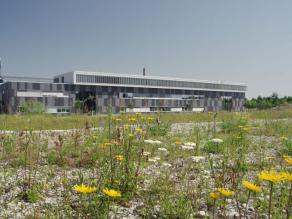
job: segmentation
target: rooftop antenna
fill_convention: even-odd
[[[146,74],[146,70],[144,66],[143,71],[143,75],[145,78]]]

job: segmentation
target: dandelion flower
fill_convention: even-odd
[[[124,156],[122,155],[117,155],[116,154],[115,159],[119,161],[123,161],[124,160]]]
[[[220,197],[220,194],[216,192],[210,192],[210,197],[214,199],[216,199]]]
[[[242,184],[248,189],[255,192],[261,192],[261,187],[249,182],[245,180],[244,180]]]
[[[290,165],[292,165],[292,157],[288,156],[284,156],[284,160]]]
[[[288,172],[283,172],[281,173],[284,180],[292,181],[292,174]]]
[[[107,196],[115,198],[116,197],[121,197],[121,192],[117,190],[105,188],[105,189],[102,190],[104,194],[108,195]]]
[[[262,171],[262,172],[258,174],[259,179],[262,180],[268,181],[272,183],[277,183],[281,181],[282,179],[283,181],[283,175],[277,172],[273,171]]]
[[[218,190],[222,195],[226,197],[230,197],[234,195],[234,192],[228,189],[222,188],[218,188]]]
[[[86,186],[83,184],[79,185],[75,185],[73,188],[76,192],[83,193],[92,193],[96,191],[97,189],[96,187]]]

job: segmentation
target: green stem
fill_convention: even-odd
[[[248,207],[248,203],[251,195],[251,191],[249,189],[248,197],[246,202],[246,206],[244,214],[244,218],[246,218],[247,211]]]
[[[291,181],[289,196],[287,207],[287,219],[289,219],[291,214],[292,202],[292,183]]]
[[[272,198],[273,188],[273,184],[274,183],[270,182],[271,185],[270,188],[269,203],[268,218],[269,219],[271,218],[271,214],[272,202]]]
[[[216,199],[214,199],[213,205],[212,218],[215,219],[215,212],[216,204],[215,206],[216,202]]]

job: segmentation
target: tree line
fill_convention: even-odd
[[[244,106],[248,109],[260,109],[260,110],[264,109],[268,109],[284,105],[292,104],[292,97],[290,96],[279,97],[277,93],[274,93],[270,96],[266,97],[258,96],[257,98],[253,98],[249,100],[247,98],[245,101]]]

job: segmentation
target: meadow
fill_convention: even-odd
[[[75,115],[64,117],[57,117],[45,115],[0,115],[0,218],[287,218],[291,218],[292,198],[292,110],[280,111],[254,111],[247,113],[235,113],[221,112],[217,113],[159,114],[129,114],[92,116]]]

